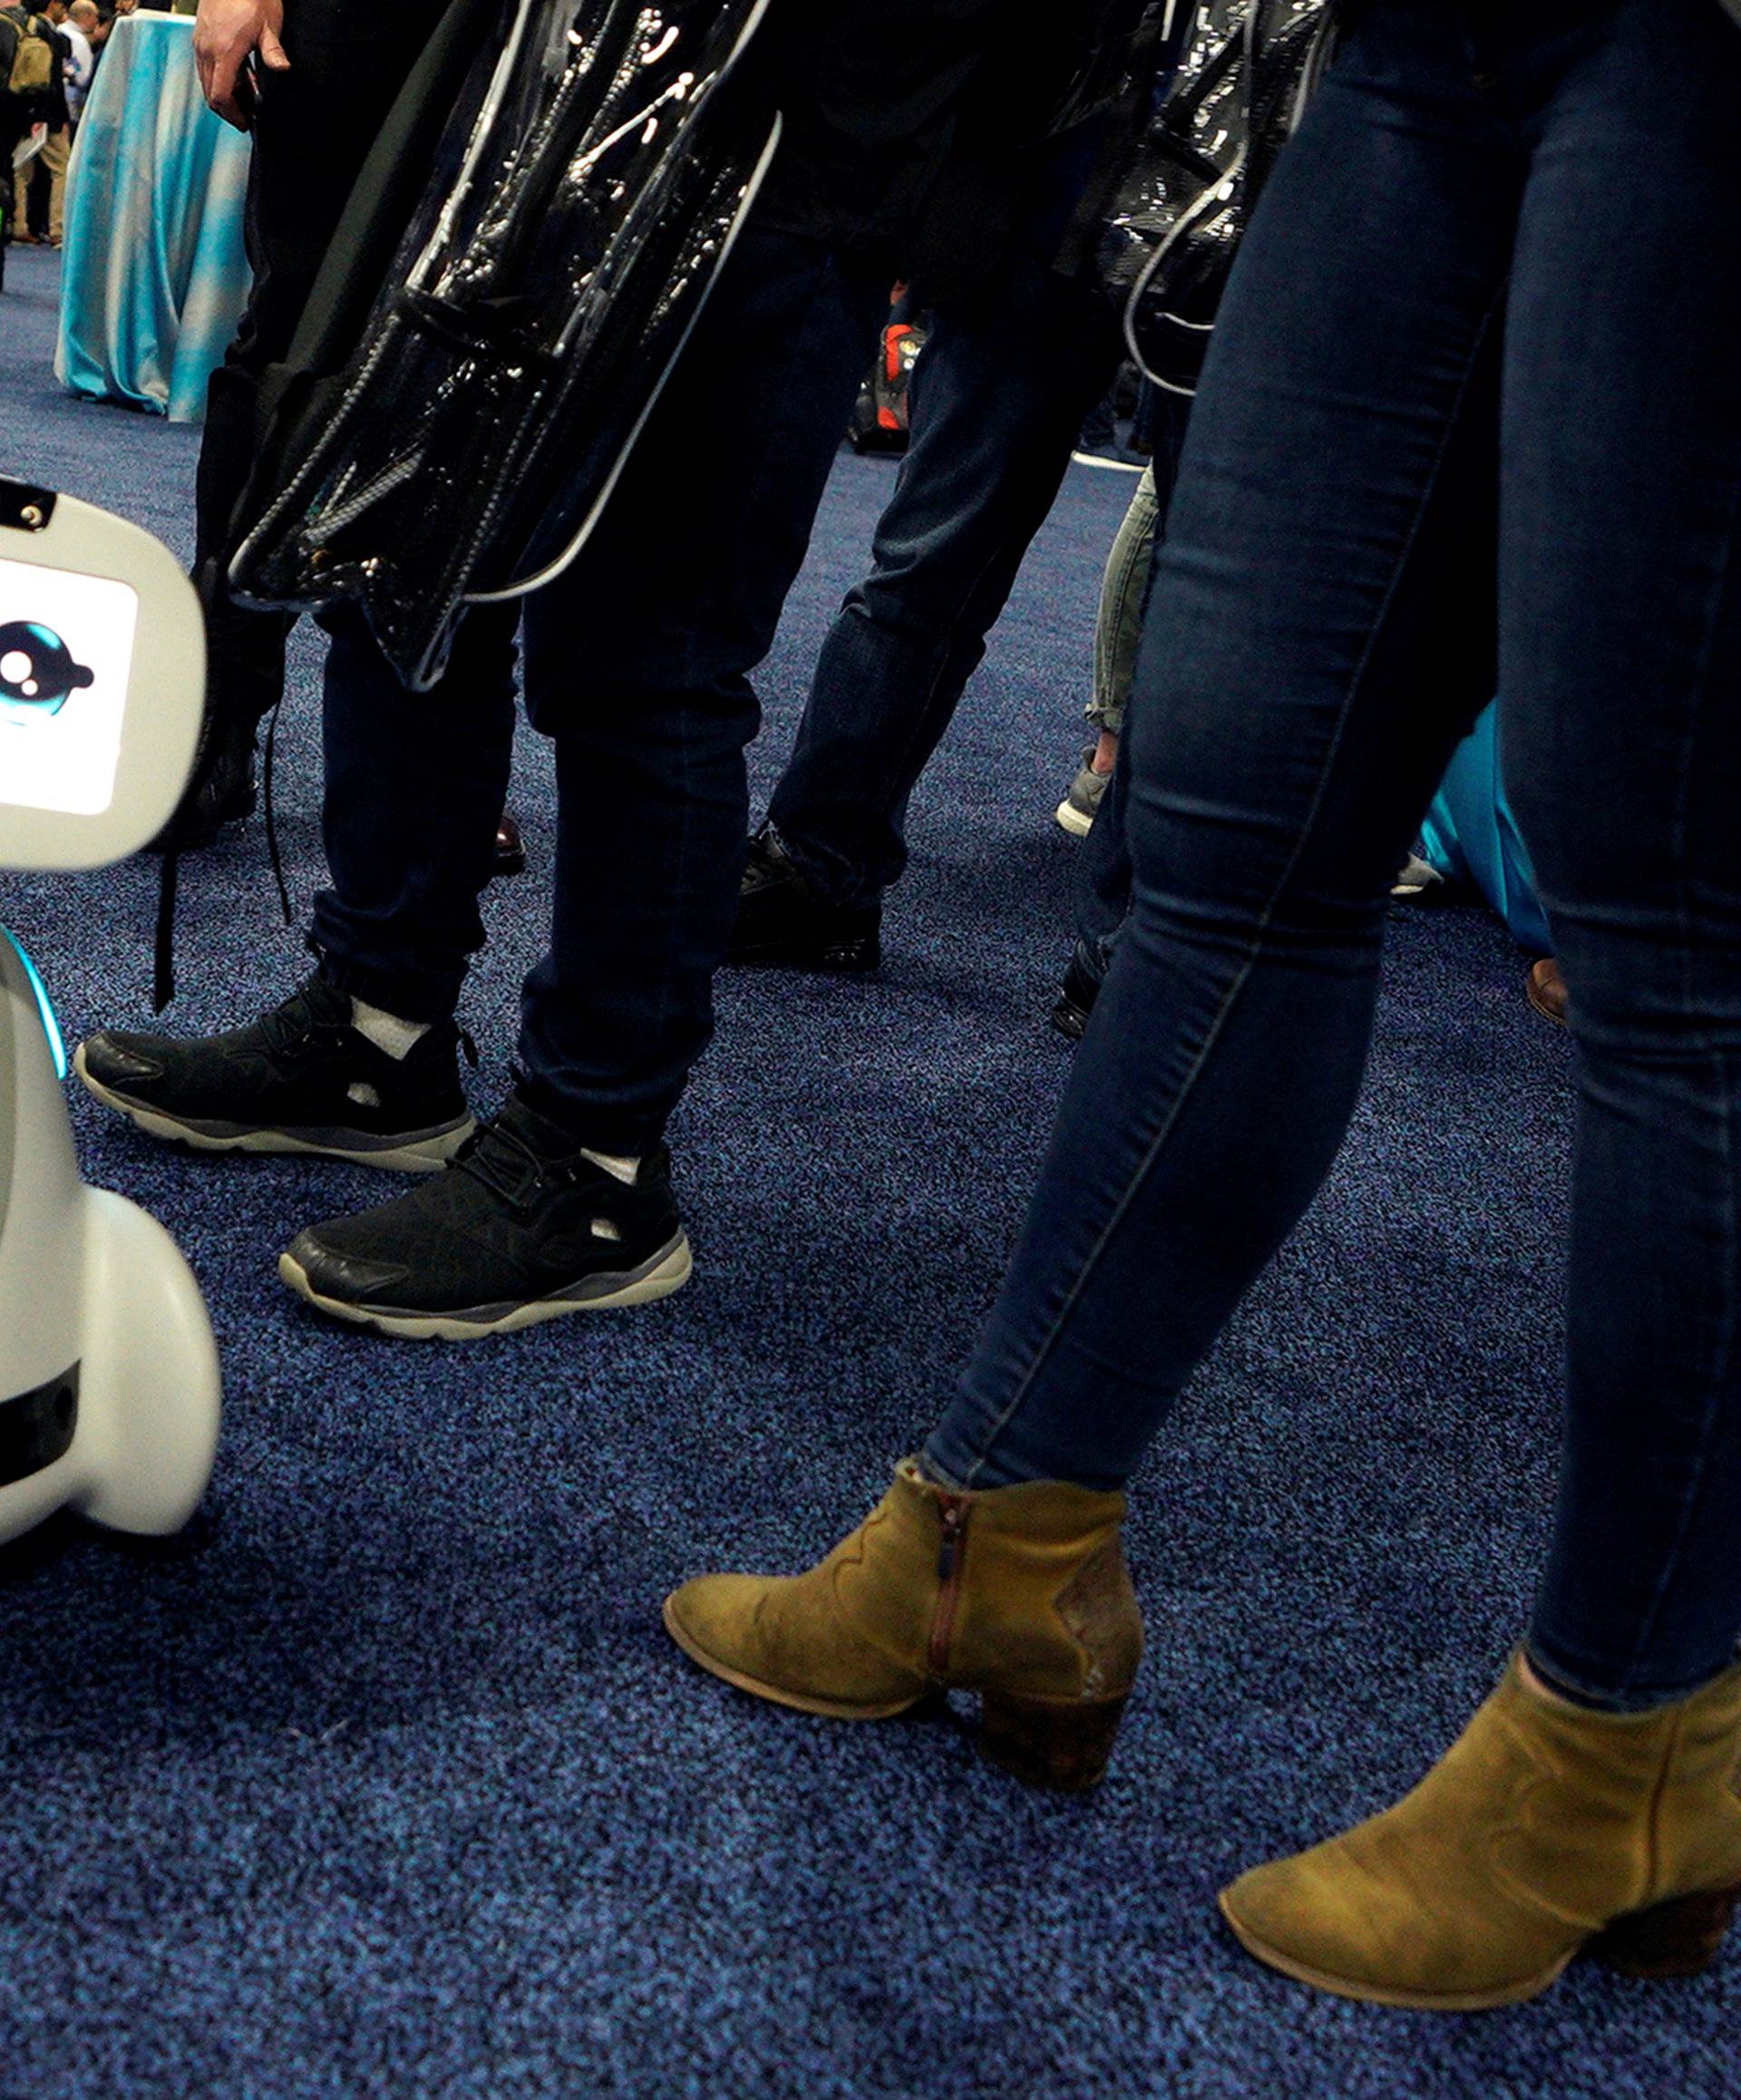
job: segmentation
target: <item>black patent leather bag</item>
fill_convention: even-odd
[[[1330,0],[1195,0],[1170,85],[1128,154],[1104,207],[1095,261],[1102,287],[1123,308],[1129,353],[1152,380],[1172,392],[1193,393],[1222,292],[1253,208],[1314,84],[1328,46]]]
[[[518,0],[505,44],[481,46],[442,137],[434,165],[355,347],[292,433],[271,486],[250,490],[250,520],[229,570],[233,595],[246,603],[293,609],[355,601],[404,684],[424,690],[439,676],[465,605],[515,597],[558,575],[582,546],[735,237],[773,152],[779,121],[762,93],[729,92],[768,0]]]

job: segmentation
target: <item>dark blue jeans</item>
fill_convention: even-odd
[[[1566,1442],[1551,1554],[1527,1638],[1547,1675],[1600,1706],[1640,1707],[1685,1695],[1728,1664],[1741,1624],[1741,867],[1734,845],[1741,764],[1741,34],[1713,0],[1600,0],[1526,7],[1377,0],[1349,35],[1255,219],[1199,394],[1157,572],[1128,762],[1134,909],[1093,1018],[1008,1279],[928,1458],[944,1478],[982,1485],[1046,1475],[1110,1486],[1126,1479],[1191,1370],[1316,1191],[1345,1130],[1367,1054],[1387,889],[1447,756],[1489,689],[1496,575],[1498,682],[1512,785],[1569,987],[1579,1062]]]
[[[711,981],[728,942],[749,818],[744,751],[760,720],[750,673],[768,652],[888,297],[886,269],[842,260],[815,241],[751,228],[739,242],[592,538],[572,569],[525,605],[525,690],[529,717],[557,744],[559,822],[551,948],[526,981],[519,1056],[539,1103],[602,1151],[636,1154],[655,1142],[712,1030]],[[451,1012],[482,931],[477,910],[507,782],[511,742],[514,608],[481,608],[468,615],[446,675],[432,694],[406,694],[353,615],[335,618],[326,686],[326,838],[333,886],[316,899],[313,931],[332,980],[394,1013],[432,1021]]]
[[[1071,908],[1077,960],[1096,978],[1103,977],[1131,906],[1132,871],[1126,831],[1129,767],[1115,764],[1091,830],[1073,858]],[[1190,401],[1185,397],[1150,387],[1152,461],[1156,507],[1154,548],[1163,540],[1173,483],[1189,418]],[[1154,569],[1153,550],[1139,588],[1144,627]],[[1125,710],[1123,734],[1128,731],[1131,692],[1115,695]]]
[[[905,821],[909,795],[948,727],[1032,540],[1055,501],[1083,417],[1105,391],[1122,354],[1115,318],[1087,289],[1052,272],[1043,247],[1014,260],[999,288],[967,308],[939,313],[915,369],[909,448],[873,540],[871,573],[848,597],[822,648],[792,756],[770,802],[769,819],[812,887],[830,903],[870,906],[906,867]]]

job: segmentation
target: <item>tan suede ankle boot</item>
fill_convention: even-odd
[[[1028,1783],[1077,1791],[1101,1778],[1142,1649],[1142,1621],[1119,1541],[1125,1498],[1051,1481],[956,1493],[922,1479],[915,1461],[905,1461],[880,1507],[814,1569],[793,1579],[716,1574],[690,1581],[666,1600],[665,1623],[680,1648],[705,1669],[745,1691],[800,1710],[842,1719],[878,1719],[909,1711],[943,1687],[964,1687],[982,1695],[984,1753]]]
[[[1415,1790],[1388,1812],[1305,1853],[1249,1872],[1221,1895],[1221,1910],[1249,1951],[1290,1976],[1343,1996],[1413,2008],[1468,2011],[1524,1999],[1547,1988],[1581,1949],[1629,1974],[1657,1978],[1695,1973],[1712,1959],[1741,1891],[1741,1803],[1735,1777],[1741,1751],[1741,1670],[1734,1670],[1684,1702],[1639,1715],[1610,1715],[1580,1708],[1534,1685],[1516,1661],[1453,1749]]]

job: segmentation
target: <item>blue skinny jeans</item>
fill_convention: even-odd
[[[1087,1033],[1007,1282],[926,1457],[937,1476],[974,1487],[1048,1476],[1108,1488],[1126,1480],[1200,1357],[1313,1197],[1343,1137],[1367,1057],[1388,885],[1453,748],[1491,689],[1500,692],[1512,790],[1568,984],[1579,1066],[1565,1444],[1551,1548],[1527,1639],[1546,1675],[1590,1704],[1629,1710],[1680,1698],[1728,1665],[1741,1624],[1741,34],[1714,0],[1376,1],[1357,17],[1256,215],[1215,335],[1159,559],[1126,753],[1134,908]]]

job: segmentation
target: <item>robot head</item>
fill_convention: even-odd
[[[26,722],[37,717],[56,715],[73,692],[92,685],[95,675],[90,667],[77,664],[63,640],[53,628],[37,622],[15,620],[0,623],[0,722]]]
[[[82,869],[121,859],[148,842],[173,811],[193,761],[203,712],[204,623],[193,590],[169,550],[136,527],[68,497],[0,478],[0,868]]]

